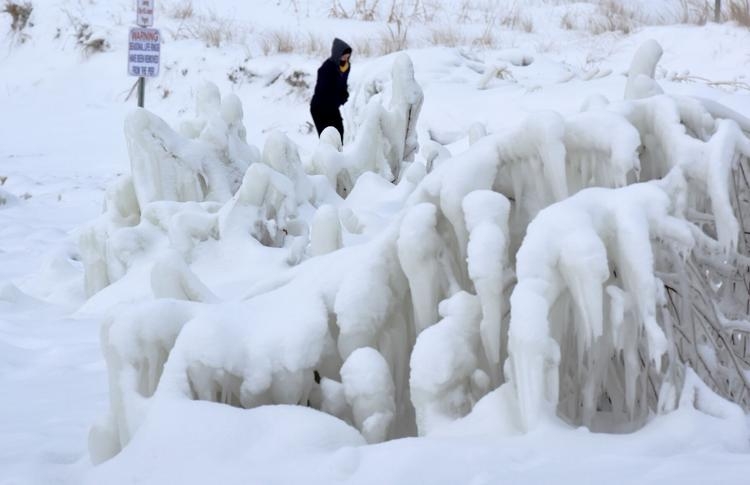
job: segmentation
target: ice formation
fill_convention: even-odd
[[[298,220],[300,207],[311,207],[316,203],[313,186],[304,173],[296,147],[283,133],[269,134],[262,153],[245,142],[245,129],[242,123],[243,111],[238,98],[232,94],[221,100],[215,86],[208,84],[198,91],[197,120],[183,124],[182,130],[188,137],[176,133],[162,120],[145,110],[134,111],[127,119],[125,131],[131,160],[131,176],[124,177],[107,191],[104,215],[80,234],[87,294],[92,295],[124,276],[130,269],[167,247],[177,250],[187,259],[197,243],[211,239],[224,241],[236,237],[250,237],[267,246],[295,248],[294,239],[300,237],[306,240],[309,231],[306,222]],[[298,260],[298,255],[291,255],[289,259]]]
[[[109,189],[104,214],[80,235],[87,289],[91,295],[126,277],[148,274],[152,299],[117,313],[103,324],[102,342],[110,377],[110,411],[91,431],[91,455],[97,463],[116,454],[129,442],[156,402],[203,400],[247,408],[268,404],[298,404],[315,408],[348,422],[371,443],[403,436],[431,434],[468,413],[492,389],[517,419],[513,429],[529,429],[555,417],[603,431],[628,431],[643,425],[652,413],[670,411],[690,400],[725,413],[713,391],[748,408],[748,324],[750,245],[747,235],[750,193],[747,177],[750,143],[744,118],[723,107],[697,99],[663,94],[652,75],[662,49],[652,41],[639,50],[631,68],[624,102],[592,98],[581,113],[566,118],[555,112],[533,113],[506,131],[488,134],[481,124],[470,129],[470,148],[456,156],[434,141],[417,145],[416,126],[423,99],[408,56],[394,57],[390,85],[369,92],[362,115],[345,146],[333,132],[324,132],[316,152],[304,161],[285,134],[270,133],[262,153],[245,143],[241,106],[233,95],[222,99],[214,86],[199,90],[196,120],[183,125],[181,136],[148,111],[136,111],[125,123],[133,172]],[[199,277],[210,248],[219,254],[245,252],[278,264],[274,277],[251,281],[252,266],[235,270],[249,289],[242,295],[228,295]]]
[[[487,391],[486,379],[482,387],[482,379],[474,375],[481,375],[477,359],[480,342],[479,333],[480,308],[476,297],[462,291],[441,302],[439,312],[442,319],[422,332],[417,339],[411,358],[410,390],[412,401],[416,411],[416,424],[420,434],[427,434],[439,424],[452,421],[468,414],[475,402]],[[472,385],[475,381],[480,383],[478,393],[472,393]]]
[[[394,417],[395,407],[393,382],[388,364],[379,352],[369,347],[362,347],[353,352],[346,360],[341,368],[341,375],[344,392],[347,402],[351,407],[354,419],[356,425],[368,442],[373,443],[384,441],[388,434],[388,429]]]
[[[383,102],[382,96],[371,96],[368,100],[363,111],[363,119],[360,125],[346,128],[358,134],[342,149],[340,138],[336,136],[335,129],[326,129],[321,135],[320,145],[307,166],[307,173],[325,175],[339,195],[345,198],[360,175],[369,171],[377,173],[390,181],[398,180],[402,171],[402,165],[412,163],[419,148],[416,128],[423,101],[423,91],[414,78],[414,70],[411,59],[405,54],[399,54],[394,60],[391,76],[390,97],[387,107]]]

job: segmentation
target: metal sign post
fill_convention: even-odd
[[[138,89],[137,97],[138,107],[144,107],[145,101],[145,78],[143,77],[139,77],[137,82],[138,82]]]
[[[138,77],[138,106],[143,107],[145,103],[145,77],[158,77],[160,62],[160,49],[161,41],[159,29],[148,28],[154,24],[154,0],[136,0],[136,24],[140,27],[132,27],[129,32],[128,67],[129,75]]]

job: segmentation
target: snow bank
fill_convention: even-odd
[[[83,483],[94,485],[102,483],[140,483],[159,484],[178,480],[183,483],[203,483],[217,479],[224,483],[246,483],[256,481],[259,469],[283,469],[295,475],[302,481],[308,479],[314,468],[320,466],[320,473],[333,477],[342,472],[341,465],[332,467],[327,461],[325,468],[315,463],[327,453],[342,452],[366,444],[358,432],[335,418],[302,406],[267,406],[249,410],[243,410],[208,402],[173,400],[153,407],[146,424],[128,449],[114,459],[94,468]]]

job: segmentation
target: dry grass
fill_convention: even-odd
[[[63,10],[68,19],[73,29],[73,35],[77,46],[86,58],[95,54],[108,51],[110,48],[110,44],[107,39],[99,34],[96,34],[89,23],[86,19],[74,14],[67,10]],[[58,38],[60,35],[60,31],[58,28]]]
[[[285,83],[295,89],[302,91],[309,89],[310,85],[307,80],[310,75],[300,70],[295,70],[284,79]]]
[[[411,37],[408,34],[408,28],[403,25],[398,23],[395,25],[388,25],[379,32],[377,36],[366,36],[350,39],[349,43],[352,47],[355,56],[366,58],[384,55],[410,48]]]
[[[471,17],[472,7],[471,0],[462,0],[457,11],[456,16],[456,21],[459,23],[468,23]]]
[[[484,26],[480,35],[472,41],[472,45],[487,48],[495,48],[497,45],[497,41],[495,33],[497,28],[498,21],[496,15],[496,11],[491,14],[485,15]]]
[[[335,18],[353,19],[364,21],[375,21],[382,20],[390,23],[411,21],[423,23],[429,23],[433,21],[439,12],[445,9],[445,3],[438,0],[355,0],[354,4],[347,10],[342,4],[341,0],[331,0],[329,11],[329,16]],[[297,12],[296,0],[292,0],[292,4]]]
[[[208,47],[220,47],[228,44],[237,43],[244,43],[250,31],[247,27],[238,24],[232,19],[227,17],[223,17],[212,11],[205,14],[193,14],[182,21],[176,31],[170,31],[171,35],[174,40],[185,39],[196,39],[201,41]]]
[[[97,42],[101,39],[93,39],[92,41],[93,32],[90,25],[77,19],[74,23],[76,40],[76,44],[81,48],[85,55],[89,55],[95,52],[97,47],[103,47],[103,42]],[[98,41],[91,46],[91,52],[88,53],[87,46],[94,41]]]
[[[258,44],[262,54],[266,56],[275,54],[296,53],[309,55],[315,57],[324,57],[330,55],[330,45],[322,37],[310,32],[303,34],[296,34],[286,30],[267,30],[260,35]]]
[[[471,44],[475,46],[492,49],[498,47],[498,42],[493,31],[490,29],[485,29],[482,34],[473,40]]]
[[[528,33],[533,32],[534,28],[533,20],[525,13],[521,12],[519,8],[515,7],[510,10],[510,11],[499,17],[499,24],[507,28],[515,30],[521,30]]]
[[[84,42],[80,44],[83,52],[86,57],[109,50],[110,46],[109,42],[105,38],[99,37],[94,38],[90,38]]]
[[[326,42],[323,38],[310,32],[302,40],[306,53],[307,53],[316,57],[322,57],[330,55],[330,44]]]
[[[353,48],[353,52],[359,57],[359,56],[367,58],[377,55],[372,40],[369,38],[356,38],[351,41],[350,44]]]
[[[228,73],[228,80],[234,84],[242,84],[251,82],[255,80],[258,76],[257,74],[251,71],[244,65],[240,65]]]
[[[418,22],[423,24],[433,22],[437,14],[441,9],[440,5],[437,1],[421,0],[391,0],[391,5],[385,18],[388,23],[394,23],[400,20],[402,23],[411,22]]]
[[[561,18],[560,25],[562,29],[567,30],[575,30],[576,26],[573,13],[569,11],[565,12]]]
[[[356,0],[354,5],[350,10],[346,10],[341,4],[340,0],[332,0],[329,10],[329,16],[334,18],[355,19],[365,21],[374,21],[379,17],[378,12],[380,5],[380,0]]]
[[[261,51],[267,56],[272,54],[285,53],[291,53],[296,51],[296,42],[293,34],[285,30],[274,30],[272,31],[268,31],[262,34],[260,42]]]
[[[329,16],[376,23],[358,40],[349,39],[357,54],[366,57],[388,54],[415,46],[413,34],[419,29],[418,45],[428,45],[453,47],[468,45],[490,49],[499,47],[500,32],[509,29],[530,33],[537,29],[529,9],[521,2],[508,2],[504,0],[458,0],[450,3],[438,0],[329,0]],[[195,7],[194,0],[172,0],[164,9],[167,16],[180,20],[180,27],[171,35],[176,39],[192,38],[199,39],[212,48],[231,44],[245,44],[247,48],[265,55],[292,53],[321,57],[328,56],[330,34],[324,37],[308,32],[299,32],[292,29],[262,31],[250,37],[251,30],[230,18],[224,18],[212,13],[207,14]],[[713,17],[713,0],[681,0],[681,8],[662,18],[649,18],[629,7],[620,0],[579,0],[578,5],[563,8],[559,26],[565,30],[583,30],[595,35],[610,33],[628,34],[638,27],[646,24],[679,22],[703,24]],[[723,18],[750,27],[750,0],[724,0]],[[297,15],[304,14],[305,4],[301,0],[284,0]],[[461,23],[480,31],[468,36],[460,26]],[[551,5],[566,5],[565,0],[546,0]]]
[[[733,21],[744,27],[750,27],[750,0],[733,0],[729,2],[728,15],[729,20]]]
[[[620,32],[624,34],[628,34],[634,29],[636,22],[634,13],[626,9],[624,5],[616,0],[604,0],[598,4],[598,9],[599,16],[591,19],[589,23],[589,30],[592,34],[597,35],[608,32]]]
[[[29,23],[29,21],[33,8],[32,4],[29,2],[18,3],[11,0],[6,0],[2,13],[6,13],[11,16],[11,30],[16,33],[20,33]]]
[[[182,0],[178,2],[173,2],[166,5],[165,10],[166,15],[170,18],[181,20],[186,20],[195,17],[195,11],[192,0]]]
[[[378,45],[381,55],[385,55],[391,53],[407,49],[409,45],[408,26],[399,20],[398,20],[393,24],[387,24],[385,29],[380,32]]]
[[[690,24],[705,25],[709,20],[713,18],[713,5],[708,3],[707,1],[685,0],[681,0],[680,11],[680,17],[679,19],[681,23]]]
[[[523,16],[520,21],[520,25],[521,29],[522,30],[527,33],[530,33],[534,32],[534,25],[533,20],[532,18],[527,16]]]
[[[429,32],[428,42],[432,45],[436,46],[440,45],[441,46],[455,47],[466,43],[466,38],[461,32],[461,31],[452,26],[439,26],[435,27],[432,27]]]
[[[681,0],[682,20],[683,23],[692,23],[702,25],[715,19],[715,5],[714,1],[700,0]],[[732,21],[744,27],[750,27],[750,0],[722,0],[719,15],[719,21]]]

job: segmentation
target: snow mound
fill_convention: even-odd
[[[312,468],[324,468],[316,463],[325,454],[360,446],[365,443],[357,431],[336,419],[314,410],[299,406],[259,407],[248,411],[206,402],[177,400],[152,408],[147,424],[129,447],[114,459],[95,468],[88,474],[86,484],[108,483],[113,485],[130,483],[155,484],[169,483],[175,480],[185,483],[203,483],[218,480],[222,483],[253,483],[259,467],[264,468],[275,462],[280,469],[295,470],[300,480],[308,479]],[[328,467],[324,474],[335,473],[335,468]],[[299,462],[291,465],[290,460]]]
[[[18,198],[12,194],[0,188],[0,209],[2,209],[15,205],[19,202]]]

